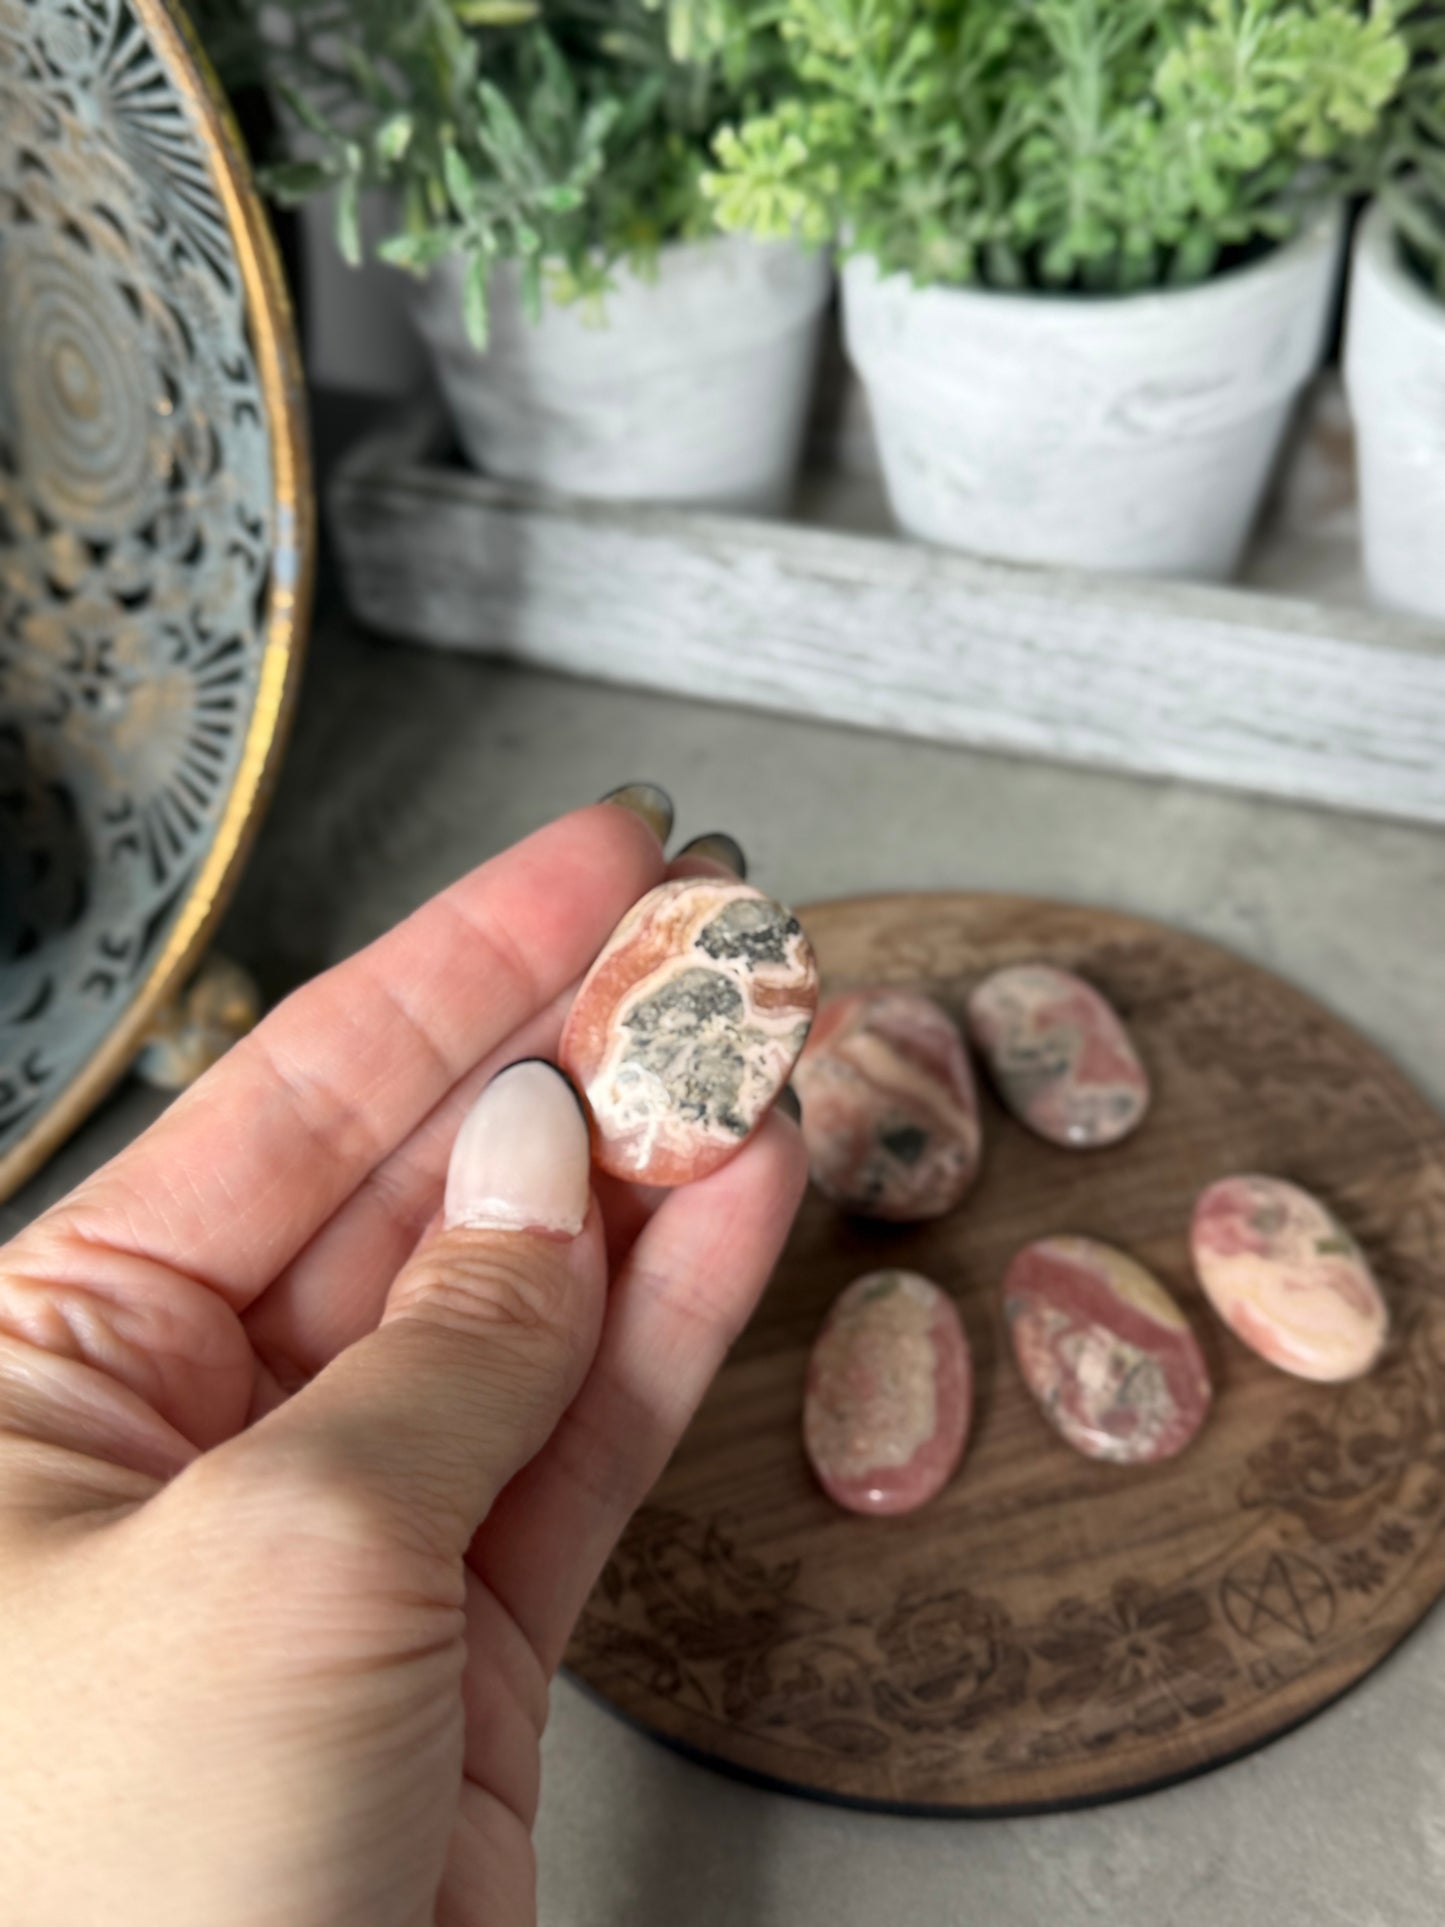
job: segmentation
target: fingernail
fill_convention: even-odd
[[[775,1101],[775,1108],[792,1119],[794,1123],[801,1125],[802,1115],[801,1103],[792,1085],[785,1085]]]
[[[747,879],[747,859],[741,846],[732,836],[724,832],[711,832],[695,838],[676,853],[676,858],[698,856],[718,863],[729,869],[740,879]]]
[[[570,1238],[578,1235],[586,1219],[590,1198],[588,1125],[576,1092],[558,1068],[541,1059],[527,1059],[498,1073],[474,1104],[460,1128],[450,1157],[443,1214],[446,1226],[543,1232]]]
[[[668,793],[658,785],[648,782],[638,782],[624,785],[604,795],[599,801],[625,808],[637,816],[653,830],[659,841],[665,844],[672,831],[674,820],[674,805]]]

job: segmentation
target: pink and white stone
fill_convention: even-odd
[[[968,1344],[955,1305],[935,1284],[914,1272],[889,1270],[864,1275],[846,1288],[832,1306],[814,1346],[808,1369],[803,1418],[805,1450],[823,1489],[840,1507],[867,1515],[911,1512],[937,1494],[956,1469],[965,1445],[972,1412],[972,1369]]]
[[[1055,1236],[1030,1244],[1012,1260],[1004,1284],[1004,1310],[1016,1359],[1025,1382],[1046,1417],[1069,1445],[1088,1458],[1118,1463],[1150,1463],[1173,1457],[1192,1441],[1210,1409],[1212,1390],[1203,1354],[1182,1312],[1162,1285],[1127,1253],[1084,1237]]]
[[[881,987],[839,994],[824,1000],[792,1079],[803,1108],[802,1125],[813,1181],[827,1198],[859,1214],[906,1223],[947,1213],[963,1198],[977,1174],[982,1143],[977,1096],[965,1046],[953,1021],[932,998],[916,990]]]
[[[1144,1118],[1150,1099],[1149,1079],[1121,1019],[1101,994],[1081,978],[1046,964],[1028,964],[1000,969],[977,986],[968,998],[968,1024],[1003,1100],[1018,1118],[1046,1140],[1075,1149],[1112,1145],[1131,1133]]]
[[[563,1031],[557,1060],[582,1091],[590,1111],[595,1164],[612,1175],[653,1186],[675,1186],[705,1176],[734,1155],[763,1119],[786,1083],[807,1036],[817,1000],[817,967],[806,935],[791,912],[741,881],[709,876],[665,882],[640,900],[622,920],[583,981]]]
[[[1196,1202],[1191,1229],[1191,1253],[1203,1289],[1228,1328],[1269,1363],[1305,1379],[1332,1382],[1358,1378],[1376,1364],[1389,1335],[1387,1306],[1363,1252],[1322,1203],[1300,1188],[1279,1178],[1251,1174],[1227,1177],[1209,1186]]]

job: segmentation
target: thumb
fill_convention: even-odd
[[[533,1058],[499,1072],[468,1113],[452,1150],[442,1224],[418,1249],[391,1287],[379,1328],[340,1354],[306,1388],[244,1435],[243,1453],[279,1452],[291,1476],[301,1465],[332,1487],[341,1486],[368,1512],[375,1507],[433,1553],[459,1558],[504,1485],[543,1447],[581,1383],[598,1344],[605,1293],[605,1256],[600,1214],[591,1200],[588,1126],[579,1099],[561,1071]]]

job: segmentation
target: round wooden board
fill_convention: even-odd
[[[849,1220],[811,1193],[770,1289],[663,1478],[602,1576],[568,1654],[571,1670],[625,1714],[700,1757],[804,1792],[914,1811],[984,1814],[1071,1805],[1134,1793],[1205,1769],[1278,1736],[1362,1678],[1428,1610],[1445,1582],[1445,1126],[1372,1046],[1287,984],[1198,939],[1113,913],[996,896],[918,895],[836,901],[802,911],[830,991],[872,981],[923,985],[958,1016],[969,986],[994,966],[1039,957],[1079,971],[1108,995],[1127,1021],[1155,1080],[1152,1115],[1126,1145],[1080,1155],[1034,1140],[984,1092],[985,1169],[966,1205],[936,1225],[886,1228]],[[1138,1470],[1086,1463],[1055,1437],[1022,1388],[1007,1345],[997,1290],[1009,1257],[1026,1241],[1057,1230],[1085,1233],[1129,1248],[1175,1292],[1203,1342],[1217,1391],[1203,1436],[1173,1463]],[[802,1387],[811,1340],[836,1292],[861,1271],[896,1262],[924,1271],[956,1295],[973,1349],[978,1385],[974,1429],[964,1464],[942,1496],[910,1518],[863,1520],[836,1511],[813,1482],[799,1443]],[[1351,1387],[1310,1386],[1275,1371],[1244,1350],[1208,1311],[1188,1263],[1186,1228],[1195,1194],[1215,1176],[1258,1169],[1294,1178],[1327,1201],[1368,1251],[1393,1310],[1394,1338],[1375,1374]]]

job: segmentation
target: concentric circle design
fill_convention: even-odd
[[[166,0],[0,0],[0,785],[0,1195],[15,1186],[123,1068],[150,1012],[191,958],[217,911],[272,765],[293,682],[295,634],[309,585],[309,509],[297,411],[298,371],[278,271],[226,117]]]
[[[34,502],[56,523],[92,538],[110,539],[145,521],[161,479],[165,457],[159,394],[153,379],[150,341],[114,283],[95,274],[90,252],[67,235],[23,229],[2,243],[5,271],[0,283],[0,342],[6,344],[0,374],[7,392],[0,408],[14,420],[16,465]]]

